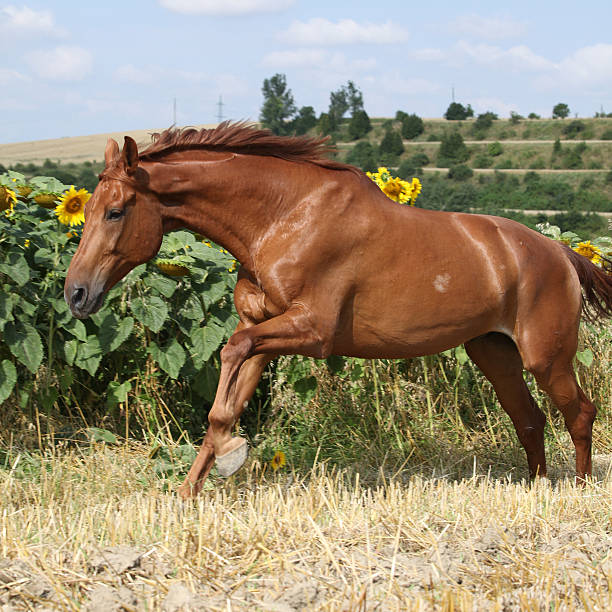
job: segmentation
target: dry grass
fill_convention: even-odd
[[[582,488],[567,479],[528,485],[476,474],[461,480],[433,479],[416,475],[408,479],[379,477],[378,483],[366,487],[360,477],[319,465],[304,476],[288,473],[273,475],[252,459],[238,480],[216,481],[193,503],[181,503],[172,491],[177,483],[159,476],[146,448],[94,446],[54,452],[45,457],[13,454],[0,474],[0,604],[12,606],[2,609],[177,610],[296,610],[543,610],[609,610],[612,606],[611,457],[597,458],[595,481]]]

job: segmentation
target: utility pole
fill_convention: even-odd
[[[223,108],[224,104],[222,100],[222,95],[219,95],[219,100],[216,105],[217,107],[217,119],[218,123],[222,122],[224,118],[223,113]]]
[[[452,101],[454,104],[455,100],[455,89],[453,84],[452,86]]]
[[[175,126],[176,126],[176,97],[174,97],[173,100],[173,121],[172,125]]]

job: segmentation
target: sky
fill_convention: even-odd
[[[365,109],[371,117],[392,117],[398,109],[425,117],[441,117],[453,98],[478,112],[493,111],[506,118],[511,111],[550,117],[555,103],[568,103],[572,116],[591,117],[599,110],[612,111],[612,1],[539,0],[504,2],[479,1],[445,2],[310,0],[113,0],[90,2],[61,0],[8,3],[0,1],[0,143],[24,141],[140,129],[161,129],[173,124],[175,99],[177,125],[213,124],[218,118],[258,120],[262,99],[262,81],[277,73],[285,74],[297,106],[313,106],[317,114],[328,109],[330,92],[352,80],[363,93]]]

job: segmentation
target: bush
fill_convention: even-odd
[[[490,156],[484,153],[480,153],[474,158],[473,165],[474,168],[491,168],[493,161]]]
[[[563,119],[570,115],[570,110],[568,105],[564,103],[558,103],[553,107],[552,116],[553,120],[554,119],[560,118]]]
[[[443,136],[439,149],[437,159],[437,165],[440,167],[447,167],[464,162],[469,158],[470,153],[460,133],[455,131]]]
[[[406,139],[413,139],[423,133],[424,129],[424,125],[423,121],[420,117],[415,114],[410,114],[402,118],[401,125],[401,129],[402,137]]]
[[[459,164],[450,167],[448,171],[448,178],[453,180],[460,181],[464,181],[472,177],[474,173],[471,168],[464,164]]]
[[[497,142],[490,143],[488,146],[487,150],[489,155],[493,157],[501,155],[503,152],[503,148],[500,142],[496,141]]]
[[[353,164],[366,172],[376,172],[378,165],[378,155],[374,146],[369,142],[365,141],[361,141],[356,143],[354,147],[349,152],[346,159],[347,163]]]
[[[392,165],[398,163],[400,155],[404,152],[404,148],[401,135],[398,131],[392,129],[387,130],[379,146],[379,153],[381,161],[384,165]]]
[[[524,117],[514,111],[510,111],[510,122],[514,125],[516,125],[520,123],[520,121],[524,119]]]
[[[565,126],[564,125],[562,132],[569,138],[575,138],[579,134],[583,132],[587,128],[583,121],[579,120],[574,120]]]
[[[537,119],[541,119],[541,116],[536,113],[532,112],[528,114],[528,119],[536,120]]]
[[[474,125],[474,130],[487,131],[493,124],[493,120],[498,119],[498,115],[492,112],[488,111],[478,115]]]
[[[533,170],[541,169],[545,169],[546,168],[546,164],[544,160],[539,157],[535,159],[530,163],[529,168]]]
[[[603,140],[612,140],[612,129],[606,129],[602,134],[600,138]]]
[[[353,141],[363,137],[369,133],[372,128],[369,117],[365,110],[358,110],[353,115],[350,120],[348,127],[349,136]]]

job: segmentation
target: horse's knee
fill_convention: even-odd
[[[222,349],[220,353],[221,360],[223,364],[242,363],[251,356],[254,346],[253,341],[247,333],[239,332],[231,336],[226,344]]]

